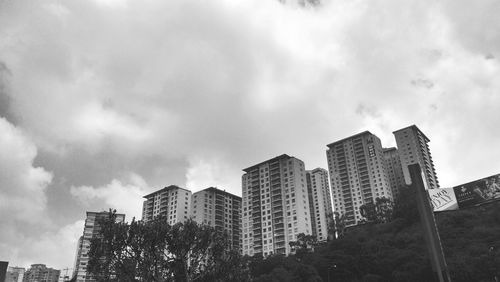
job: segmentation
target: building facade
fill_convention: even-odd
[[[90,247],[91,239],[99,235],[100,227],[100,221],[105,219],[109,217],[109,212],[104,211],[102,212],[87,212],[86,217],[83,234],[78,241],[73,277],[77,276],[76,277],[76,282],[85,282],[96,281],[90,275],[87,270],[88,263],[89,259],[88,254]],[[116,222],[125,222],[125,214],[116,214]],[[59,278],[59,273],[56,277]],[[54,281],[58,281],[57,279]]]
[[[394,200],[398,199],[400,188],[405,185],[405,182],[400,158],[399,153],[397,149],[393,147],[389,148],[384,148],[383,150],[385,165],[388,176],[390,187],[391,187]]]
[[[143,197],[146,199],[143,204],[142,220],[147,221],[151,220],[159,216],[166,217],[170,225],[174,225],[176,223],[185,221],[190,217],[191,199],[192,194],[191,191],[174,185],[169,186],[164,188]]]
[[[289,245],[289,241],[295,241],[300,233],[308,235],[312,234],[309,201],[306,183],[306,173],[303,162],[296,158],[284,154],[244,169],[244,173],[242,177],[242,228],[243,254],[252,256],[256,255],[267,256],[273,254],[282,254],[287,255],[292,251]]]
[[[428,190],[429,189],[439,188],[439,184],[428,144],[430,140],[417,126],[413,125],[393,132],[397,145],[400,159],[406,184],[411,184],[411,181],[408,168],[409,164],[419,164],[423,173],[423,178]]]
[[[47,268],[45,264],[32,264],[31,266],[24,274],[23,282],[58,282],[60,273],[60,270],[58,270],[51,268]]]
[[[25,268],[21,267],[8,267],[6,279],[5,281],[8,282],[22,282],[24,278],[25,270],[26,272]]]
[[[311,221],[312,231],[312,235],[314,235],[319,242],[328,240],[328,229],[329,221],[333,219],[332,217],[333,211],[332,206],[332,202],[330,194],[330,188],[328,178],[328,171],[322,168],[318,168],[306,172],[306,176],[309,198]]]
[[[385,168],[383,151],[380,139],[368,131],[366,131],[338,141],[328,145],[327,154],[328,165],[330,174],[330,181],[332,188],[332,194],[334,209],[345,217],[345,222],[346,226],[351,226],[365,220],[362,216],[359,209],[363,205],[369,203],[374,203],[376,198],[380,198],[384,197],[393,200],[392,192]]]
[[[240,220],[242,205],[242,198],[240,197],[214,187],[210,187],[192,194],[191,216],[198,224],[205,224],[216,228],[214,229],[226,231],[230,236],[233,248],[239,250],[241,249],[241,225]]]
[[[0,261],[0,281],[5,280],[6,278],[8,266],[8,261]]]

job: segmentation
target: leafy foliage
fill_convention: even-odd
[[[384,223],[388,222],[392,220],[393,206],[392,201],[385,197],[377,198],[375,199],[375,203],[367,203],[360,206],[360,212],[363,217],[369,222],[380,223]]]
[[[413,191],[408,188],[402,188],[399,201],[394,204],[393,221],[377,224],[367,224],[343,229],[344,236],[324,244],[315,246],[315,253],[307,252],[287,257],[270,257],[266,259],[254,259],[249,266],[255,281],[387,281],[391,282],[416,281],[436,281],[431,267],[421,229]],[[436,220],[452,281],[464,282],[469,281],[495,281],[495,277],[500,280],[500,201],[479,207],[435,214]]]
[[[289,244],[292,250],[294,250],[296,258],[301,258],[307,253],[314,252],[314,248],[318,243],[316,237],[316,236],[311,235],[307,235],[303,233],[301,233],[297,235],[297,240],[295,241],[290,241]]]
[[[109,217],[99,223],[101,227],[99,234],[92,240],[89,255],[89,264],[88,269],[97,281],[248,281],[249,277],[246,264],[242,259],[238,250],[231,249],[231,243],[226,233],[217,231],[212,227],[198,224],[191,220],[170,226],[165,218],[159,218],[152,221],[145,222],[133,220],[130,224],[115,222],[116,213],[110,212]]]
[[[315,252],[305,251],[286,257],[278,255],[267,257],[241,258],[238,252],[229,248],[230,244],[226,235],[219,233],[207,226],[200,226],[190,221],[170,227],[163,218],[147,223],[132,221],[129,225],[113,223],[112,214],[108,221],[102,224],[101,236],[92,243],[90,269],[99,281],[303,281],[387,281],[391,282],[408,281],[435,281],[421,229],[413,191],[402,188],[400,200],[395,203],[392,222],[362,225],[342,229],[343,236],[323,244],[315,244],[312,236],[302,235],[292,244],[299,249],[309,250],[308,245],[315,245]],[[473,281],[494,281],[500,277],[500,201],[479,207],[435,214],[445,255],[452,280],[460,282]]]

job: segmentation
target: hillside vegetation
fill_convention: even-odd
[[[387,223],[377,224],[367,224],[347,229],[344,237],[315,247],[315,252],[303,252],[294,256],[284,257],[272,257],[264,260],[252,259],[250,266],[251,273],[255,281],[420,281],[436,281],[432,272],[413,197],[407,190],[401,202],[395,206],[393,221]],[[452,281],[458,282],[485,281],[495,281],[495,276],[500,280],[500,201],[486,205],[462,210],[437,213],[435,216]]]

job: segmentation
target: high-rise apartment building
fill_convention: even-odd
[[[303,161],[284,154],[244,169],[244,173],[242,177],[242,203],[243,254],[252,256],[257,255],[267,256],[273,254],[288,254],[292,251],[289,245],[289,241],[295,241],[298,234],[303,233],[308,235],[312,234],[310,218],[310,212],[306,181],[306,174]]]
[[[335,210],[345,216],[345,220],[346,226],[355,225],[364,219],[360,213],[359,209],[361,205],[369,203],[374,203],[377,197],[381,198],[383,197],[393,200],[392,192],[385,168],[383,151],[380,139],[368,131],[366,131],[338,141],[328,145],[327,155],[332,191],[333,202]]]
[[[191,191],[174,185],[169,186],[164,188],[143,197],[146,199],[143,204],[142,220],[147,221],[151,220],[159,216],[166,217],[170,225],[174,225],[175,223],[182,222],[188,219],[190,215],[191,198],[192,194]]]
[[[24,278],[25,270],[26,272],[25,268],[21,267],[8,267],[7,274],[7,278],[6,276],[5,282],[22,282]]]
[[[428,143],[430,141],[418,127],[414,125],[392,132],[395,137],[405,180],[406,184],[411,184],[411,181],[408,168],[409,164],[419,164],[423,173],[424,182],[429,190],[430,189],[439,188],[439,184],[437,178]]]
[[[330,220],[332,220],[332,205],[327,170],[321,168],[317,168],[306,172],[306,178],[309,197],[312,232],[312,236],[313,234],[319,242],[328,240],[328,225]]]
[[[242,198],[240,197],[214,187],[210,187],[192,194],[191,216],[197,223],[209,225],[214,227],[218,230],[225,230],[230,236],[233,248],[240,250],[241,248],[241,225],[240,220],[242,204]]]
[[[84,250],[83,243],[83,236],[80,236],[78,240],[75,257],[74,262],[74,264],[72,278],[76,276],[77,278],[78,276],[78,270],[80,267],[81,261],[80,263],[82,256],[82,251]],[[81,266],[82,269],[80,271],[80,282],[83,278],[84,274],[83,270],[83,266],[87,267],[86,266],[86,264],[85,264]],[[85,251],[88,252],[88,251],[85,247]],[[88,263],[88,261],[85,262]]]
[[[104,211],[102,212],[87,212],[86,217],[83,234],[78,241],[75,264],[74,268],[73,277],[77,276],[76,277],[76,282],[84,282],[97,281],[92,278],[87,270],[88,262],[89,260],[88,253],[90,249],[90,245],[92,238],[98,236],[101,228],[100,223],[101,220],[105,220],[109,216],[109,212]],[[125,214],[116,214],[115,222],[125,222]],[[59,274],[58,272],[57,278],[59,278]]]
[[[24,275],[23,282],[58,282],[60,273],[60,270],[52,269],[54,268],[49,268],[44,264],[32,264],[30,268],[26,271]]]
[[[389,181],[390,187],[391,187],[394,200],[398,198],[400,186],[401,187],[405,185],[404,177],[401,163],[399,153],[397,149],[393,147],[389,148],[384,148],[383,150],[385,165]]]

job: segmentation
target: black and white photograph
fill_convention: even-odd
[[[425,0],[165,0],[0,0],[0,282],[68,282],[138,281],[346,282],[500,282],[500,0]]]

